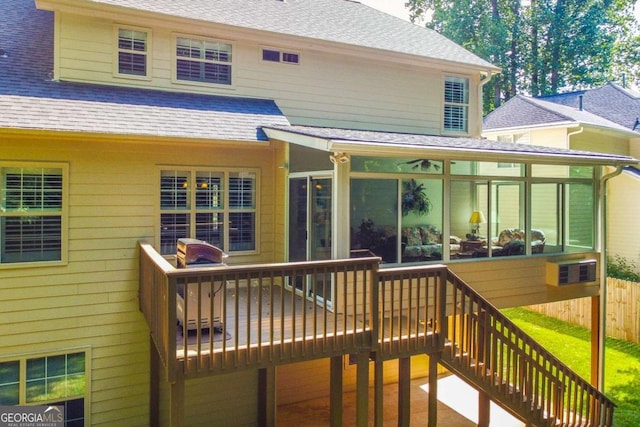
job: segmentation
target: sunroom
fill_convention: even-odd
[[[347,360],[355,362],[355,390],[370,390],[369,369],[373,361],[376,419],[380,418],[383,379],[400,374],[399,384],[408,385],[411,357],[428,355],[430,387],[434,386],[439,365],[461,376],[496,401],[507,402],[512,395],[499,395],[487,382],[507,358],[510,364],[505,374],[514,390],[524,390],[538,371],[525,369],[526,375],[509,378],[524,365],[562,373],[547,380],[579,396],[569,410],[558,409],[557,419],[572,415],[587,401],[594,405],[596,418],[603,419],[612,414],[611,404],[596,388],[602,385],[601,317],[596,314],[592,330],[592,375],[590,383],[567,372],[564,365],[548,370],[547,361],[559,362],[513,326],[500,312],[501,308],[591,296],[595,313],[600,307],[601,272],[573,286],[548,286],[545,275],[547,264],[588,261],[603,266],[603,193],[608,179],[636,160],[630,157],[545,148],[475,139],[290,126],[263,128],[274,151],[273,173],[287,190],[273,193],[275,202],[255,195],[247,207],[235,201],[221,217],[229,219],[228,230],[236,228],[240,210],[270,202],[284,232],[277,236],[285,250],[267,264],[244,264],[236,258],[244,247],[229,235],[223,249],[230,252],[229,266],[175,269],[148,244],[141,245],[140,301],[158,353],[153,356],[166,382],[176,419],[180,418],[180,401],[190,387],[189,380],[244,370],[257,370],[259,403],[264,420],[272,419],[279,389],[275,377],[279,373],[330,367],[324,391],[337,400],[344,390],[342,380]],[[195,315],[195,332],[177,321],[177,291],[183,286],[193,289],[196,303],[183,316]],[[358,400],[359,425],[368,423],[368,401]],[[202,319],[214,319],[221,318],[220,331],[207,330]],[[332,418],[341,419],[341,401],[332,401]],[[250,177],[229,172],[227,186]],[[528,421],[532,406],[513,410]],[[316,379],[302,374],[295,381],[306,386]],[[191,187],[203,177],[195,171],[186,185]],[[160,176],[178,184],[183,174]],[[407,395],[397,411],[407,413],[409,405]],[[214,298],[206,302],[211,284],[215,284]],[[544,402],[559,401],[553,392]]]
[[[383,263],[393,265],[422,262],[522,256],[573,254],[600,251],[598,200],[608,173],[615,173],[615,167],[635,162],[630,157],[531,146],[475,139],[303,127],[265,128],[270,138],[290,143],[287,164],[289,175],[289,260],[307,260],[339,258],[371,253],[382,258]]]

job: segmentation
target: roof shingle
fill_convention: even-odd
[[[148,136],[158,136],[249,141],[267,141],[260,127],[264,125],[285,125],[289,123],[273,100],[268,100],[179,93],[53,81],[50,74],[53,67],[53,13],[35,10],[33,0],[0,0],[0,7],[8,12],[0,28],[0,46],[7,51],[8,57],[0,60],[0,128],[43,130]]]
[[[107,5],[164,15],[246,28],[281,34],[382,50],[471,65],[486,70],[497,70],[498,68],[443,36],[435,31],[411,23],[351,0],[191,0],[187,1],[165,0],[86,0],[87,5]]]

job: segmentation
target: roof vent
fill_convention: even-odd
[[[579,95],[578,100],[579,98],[579,111],[583,111],[583,95]]]
[[[0,58],[8,58],[8,55],[5,49],[1,48],[0,49]]]

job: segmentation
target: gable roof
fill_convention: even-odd
[[[564,125],[573,127],[584,125],[609,129],[629,134],[630,129],[592,112],[572,106],[551,102],[545,99],[526,97],[522,95],[516,95],[497,109],[487,115],[483,120],[483,130],[488,131],[494,131],[512,129]]]
[[[38,0],[45,8],[54,7],[58,4],[73,4],[88,8],[97,7],[125,8],[134,11],[155,14],[161,16],[246,28],[271,33],[336,43],[344,45],[369,48],[468,65],[487,71],[498,71],[498,68],[431,29],[413,24],[352,0]]]
[[[439,159],[452,158],[462,160],[504,161],[515,161],[552,164],[623,165],[634,164],[638,162],[631,157],[558,148],[500,142],[484,139],[413,134],[304,126],[265,126],[264,130],[270,138],[332,152],[345,152],[350,154],[371,155],[412,156],[421,155],[431,159]]]
[[[582,109],[607,119],[629,129],[636,131],[640,131],[640,124],[636,122],[640,120],[640,93],[630,89],[624,88],[611,82],[601,87],[592,89],[572,92],[541,97],[539,99],[550,102],[564,105],[575,108],[579,108],[582,103]]]
[[[53,13],[36,10],[32,0],[0,0],[0,7],[4,12],[3,23],[0,27],[0,47],[6,51],[7,57],[0,60],[0,129],[55,131],[119,135],[229,140],[234,141],[267,141],[260,127],[265,124],[284,125],[289,123],[273,100],[267,100],[166,92],[160,91],[52,81],[50,73],[53,68]]]

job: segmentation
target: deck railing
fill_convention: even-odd
[[[175,380],[176,375],[197,376],[252,367],[260,367],[367,351],[384,360],[426,353],[436,355],[443,365],[489,396],[494,401],[532,425],[611,425],[615,405],[527,335],[444,265],[394,268],[379,270],[379,257],[283,264],[175,269],[148,245],[142,244],[140,259],[140,303],[169,381]],[[190,293],[196,302],[189,304]]]
[[[447,277],[447,268],[443,265],[391,268],[380,270],[378,274],[378,299],[379,305],[376,311],[380,317],[378,335],[379,358],[389,359],[427,353],[428,354],[441,351],[445,345],[442,337],[446,336],[447,322],[441,321],[446,318],[446,297],[444,284]]]
[[[372,291],[380,259],[375,257],[341,260],[278,264],[187,268],[175,269],[148,245],[141,244],[140,264],[141,308],[147,319],[153,339],[171,381],[180,364],[185,376],[205,375],[248,367],[259,367],[358,352],[364,349],[375,348],[376,341],[372,334],[377,328],[378,317],[373,315],[372,308],[377,306],[377,295]],[[337,295],[329,296],[335,289]]]

